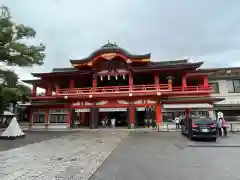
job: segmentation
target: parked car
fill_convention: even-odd
[[[183,135],[190,136],[189,138],[191,139],[196,138],[206,138],[211,139],[215,141],[216,141],[217,137],[217,132],[216,121],[213,120],[213,119],[205,117],[201,118],[202,117],[198,118],[191,118],[192,122],[192,131],[190,135],[189,135],[188,131],[189,132],[188,124],[186,119],[183,119],[182,125],[181,127],[181,131]]]

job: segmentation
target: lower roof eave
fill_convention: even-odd
[[[166,99],[165,99],[160,100],[164,103],[197,103],[195,102],[199,103],[197,102],[206,103],[212,103],[210,104],[224,100],[225,98],[208,97],[184,97],[186,98],[182,98]]]

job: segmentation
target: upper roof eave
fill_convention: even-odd
[[[134,67],[132,68],[134,72],[135,71],[141,71],[156,70],[166,68],[182,69],[189,68],[191,68],[196,69],[200,67],[203,63],[204,62],[199,62],[195,63],[189,63],[177,64],[173,64],[169,65],[171,64],[166,65],[162,64],[163,65],[158,64],[160,65],[153,67],[137,67],[139,68]]]
[[[22,80],[22,82],[29,84],[36,84],[41,83],[41,79],[33,79],[31,80]]]
[[[94,71],[88,70],[86,71],[80,71],[66,72],[55,72],[41,73],[30,73],[35,77],[39,77],[48,76],[52,76],[67,75],[82,74],[90,74]]]
[[[105,50],[101,50],[94,52],[96,53],[93,53],[87,57],[82,59],[75,59],[77,60],[70,59],[70,63],[72,64],[76,64],[87,63],[90,61],[96,56],[103,53],[120,53],[124,55],[129,58],[134,59],[149,59],[151,57],[151,53],[141,55],[131,54],[123,50],[119,49],[103,49]]]

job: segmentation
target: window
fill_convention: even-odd
[[[66,109],[51,109],[49,112],[49,123],[66,123],[68,116],[68,110]]]
[[[240,93],[240,80],[229,80],[227,85],[228,87],[228,92],[231,93]]]
[[[219,93],[219,86],[217,82],[211,82],[213,83],[209,83],[212,87],[212,93]]]
[[[33,123],[45,123],[45,118],[46,118],[45,114],[39,113],[34,113],[33,116]]]
[[[63,114],[51,114],[50,117],[49,122],[52,123],[66,123],[68,116]]]

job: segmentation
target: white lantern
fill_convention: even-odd
[[[123,78],[125,81],[125,75],[124,73]]]
[[[103,76],[100,76],[100,80],[103,81]]]
[[[110,80],[110,76],[108,74],[108,80]]]
[[[117,81],[118,77],[118,76],[116,75],[115,77]]]

